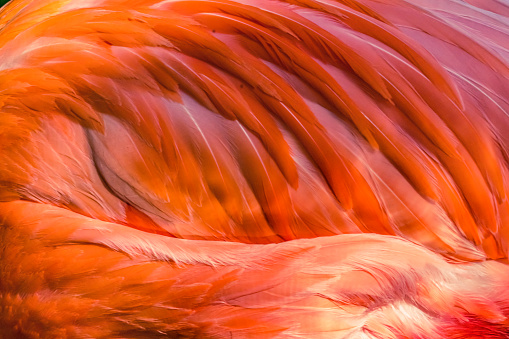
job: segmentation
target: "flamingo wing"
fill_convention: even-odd
[[[7,337],[238,337],[464,338],[474,335],[507,338],[507,261],[509,229],[507,138],[509,78],[509,7],[503,1],[467,1],[325,0],[249,1],[211,0],[139,1],[103,0],[46,2],[17,0],[9,2],[0,12],[0,207],[2,229],[1,327]]]

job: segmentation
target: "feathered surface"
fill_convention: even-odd
[[[131,1],[123,0],[43,1],[13,0],[0,10],[0,334],[5,338],[441,338],[509,338],[509,198],[509,3],[504,0],[285,0],[203,0]]]

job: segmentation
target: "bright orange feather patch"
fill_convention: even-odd
[[[509,201],[509,4],[503,0],[414,1],[394,0],[152,0],[12,1],[0,10],[0,338],[509,338]]]

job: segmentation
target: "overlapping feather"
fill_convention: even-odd
[[[176,335],[217,337],[240,336],[322,337],[356,335],[367,337],[437,337],[454,334],[463,322],[499,337],[507,335],[507,281],[496,276],[507,267],[495,262],[450,266],[443,258],[457,262],[507,258],[509,232],[507,119],[509,86],[507,5],[498,1],[410,1],[376,0],[258,1],[200,0],[153,1],[95,0],[80,2],[11,1],[0,13],[0,188],[2,231],[2,312],[7,335],[36,336],[38,326],[47,326],[47,337]],[[343,233],[377,233],[385,236],[362,234],[348,237]],[[56,315],[61,308],[70,308],[69,315]],[[491,287],[480,290],[481,281],[488,281]],[[105,258],[103,263],[92,262],[97,255]],[[411,318],[422,325],[408,326]]]

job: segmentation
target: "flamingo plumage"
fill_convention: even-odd
[[[0,12],[0,338],[509,338],[509,269],[507,265],[509,230],[509,50],[509,4],[502,0],[405,1],[401,0],[95,0],[73,1],[12,0]]]

